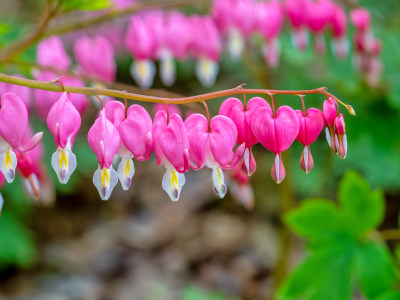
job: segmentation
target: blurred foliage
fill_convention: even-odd
[[[111,4],[110,0],[70,0],[66,1],[61,1],[62,3],[62,11],[67,12],[75,10],[92,11],[104,9],[109,7]],[[58,2],[61,0],[52,0]]]
[[[207,292],[194,286],[189,286],[183,290],[181,300],[202,300],[206,299],[211,300],[239,300],[238,298],[234,297],[227,297],[220,293],[216,292]]]
[[[393,289],[400,283],[394,262],[389,249],[376,231],[384,216],[384,198],[381,190],[371,190],[365,180],[353,171],[349,171],[344,177],[340,184],[338,195],[338,204],[326,199],[311,199],[304,201],[300,207],[290,212],[285,216],[285,220],[292,230],[309,241],[307,247],[309,253],[305,258],[285,280],[278,292],[278,299],[339,299],[343,300],[351,299],[356,291],[361,290],[365,297],[369,299],[399,299],[400,292]]]

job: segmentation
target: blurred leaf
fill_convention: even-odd
[[[367,242],[359,245],[356,254],[356,265],[355,270],[362,290],[369,299],[374,298],[382,294],[382,291],[387,291],[395,284],[396,278],[394,265],[389,251],[385,245],[374,242]]]
[[[352,294],[353,284],[351,278],[351,271],[353,260],[353,245],[349,244],[343,247],[338,247],[330,249],[325,249],[306,258],[286,279],[279,289],[277,295],[278,299],[287,300],[291,299],[330,300],[343,300],[350,299]]]
[[[31,232],[19,221],[19,219],[7,211],[5,211],[0,219],[0,268],[9,265],[16,265],[22,267],[26,267],[32,264],[36,258],[36,249],[33,241]]]
[[[355,220],[354,225],[358,227],[360,231],[360,234],[380,224],[384,215],[384,199],[381,191],[372,192],[366,181],[359,175],[353,171],[348,171],[342,180],[339,189],[339,200],[344,210],[349,216],[349,218]]]
[[[79,10],[92,11],[104,9],[110,7],[111,4],[109,0],[64,0],[62,4],[63,6],[63,10],[66,11]]]
[[[400,291],[387,291],[382,295],[375,299],[378,300],[400,300]]]

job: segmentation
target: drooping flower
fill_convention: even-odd
[[[212,14],[213,18],[221,31],[222,32],[227,35],[228,45],[228,50],[230,57],[234,60],[240,59],[245,46],[245,38],[249,36],[253,32],[255,20],[253,16],[256,12],[255,1],[251,0],[213,0]]]
[[[1,96],[0,123],[0,170],[3,174],[7,182],[13,182],[15,175],[15,170],[17,163],[17,159],[14,150],[22,153],[30,150],[36,146],[41,140],[43,133],[39,132],[30,139],[26,141],[25,137],[28,127],[28,113],[26,107],[21,99],[13,93],[7,93]]]
[[[85,36],[80,37],[75,43],[74,48],[74,53],[80,67],[79,71],[85,75],[97,78],[105,82],[111,82],[115,81],[116,73],[116,69],[113,45],[103,36],[97,35],[92,38]]]
[[[17,168],[22,176],[22,182],[23,188],[29,198],[37,203],[48,205],[52,204],[55,200],[55,189],[52,181],[49,176],[46,165],[43,162],[44,149],[42,143],[40,143],[30,151],[23,153],[17,153],[18,164]],[[28,133],[25,138],[29,140],[31,135],[31,130],[28,128]]]
[[[242,168],[246,171],[249,176],[255,172],[256,168],[256,163],[253,155],[251,149],[253,145],[258,143],[258,140],[252,131],[251,122],[257,109],[261,107],[266,107],[270,109],[269,103],[263,99],[259,97],[254,97],[249,100],[245,108],[242,102],[236,98],[229,98],[223,102],[220,108],[219,113],[228,117],[235,123],[238,132],[237,139],[237,143],[240,144],[245,143],[245,150],[243,159],[242,164]]]
[[[256,26],[258,31],[260,31],[266,42],[263,47],[263,51],[265,59],[267,63],[270,67],[274,67],[279,63],[280,47],[278,37],[280,33],[282,26],[284,17],[281,2],[276,0],[272,0],[267,2],[258,2],[255,10],[256,14]]]
[[[60,70],[65,71],[70,67],[71,61],[69,57],[64,48],[63,44],[61,40],[58,36],[54,35],[44,40],[40,41],[37,48],[37,61],[39,65],[44,66],[50,67],[54,67]]]
[[[331,21],[333,37],[333,48],[334,52],[339,58],[343,58],[347,55],[349,47],[348,41],[346,37],[347,29],[347,19],[346,12],[342,6],[335,4],[334,9],[332,13],[332,17]]]
[[[11,84],[3,82],[0,82],[0,95],[4,95],[6,93],[13,93],[19,97],[24,103],[28,110],[29,111],[31,107],[31,89],[27,87],[18,85]],[[12,75],[19,78],[25,78],[24,76],[17,74]]]
[[[154,143],[153,147],[157,158],[157,165],[165,164],[166,172],[163,177],[162,184],[163,189],[167,192],[172,201],[177,201],[179,198],[181,190],[185,182],[185,177],[183,173],[188,171],[189,155],[189,144],[184,124],[181,117],[174,113],[167,116],[166,112],[162,111],[158,111],[154,119],[152,134]]]
[[[144,108],[138,105],[134,105],[130,106],[127,112],[127,116],[125,116],[125,106],[120,102],[116,101],[112,101],[105,106],[105,111],[107,119],[111,121],[117,129],[120,135],[121,141],[118,151],[118,155],[122,158],[117,170],[118,176],[123,189],[126,190],[130,187],[135,170],[134,164],[132,158],[142,161],[147,160],[150,156],[153,147],[152,130],[152,121],[150,116]]]
[[[314,143],[323,129],[325,123],[324,114],[319,110],[314,108],[310,108],[304,113],[303,111],[297,110],[296,111],[299,121],[299,131],[296,139],[304,146],[300,161],[300,166],[303,171],[307,174],[313,169],[314,163],[311,153],[310,148],[310,144]]]
[[[343,159],[346,157],[347,153],[347,137],[345,131],[345,125],[344,121],[343,116],[344,115],[340,114],[335,119],[334,123],[336,144],[338,145],[338,152],[339,156]]]
[[[160,71],[161,79],[165,85],[170,86],[175,82],[176,76],[176,68],[174,58],[181,60],[186,58],[190,49],[190,44],[192,39],[190,23],[185,15],[180,12],[175,11],[169,13],[164,17],[161,32],[161,42],[159,47]]]
[[[95,172],[93,178],[93,182],[97,189],[102,200],[108,200],[114,187],[118,182],[118,173],[112,168],[112,164],[114,157],[118,150],[120,145],[120,136],[117,129],[115,127],[106,117],[104,109],[103,108],[100,112],[98,117],[88,132],[88,141],[91,148],[95,154],[99,163],[99,167]]]
[[[140,87],[146,89],[152,86],[155,74],[155,66],[152,60],[156,57],[157,51],[157,42],[153,31],[149,27],[147,23],[142,16],[135,15],[131,19],[125,38],[125,43],[127,48],[131,53],[135,61],[132,64],[130,71],[132,77]]]
[[[285,0],[285,10],[291,24],[293,28],[292,39],[295,46],[300,50],[305,50],[307,46],[308,42],[308,33],[306,25],[307,25],[307,15],[308,7],[310,0]]]
[[[189,166],[193,169],[200,169],[205,166],[212,169],[212,176],[214,187],[214,191],[222,198],[226,195],[227,189],[224,180],[224,175],[222,169],[229,169],[236,165],[242,156],[244,152],[245,145],[243,144],[237,148],[235,152],[233,150],[237,140],[237,130],[233,121],[225,116],[219,115],[212,118],[209,125],[207,118],[200,114],[191,114],[185,122],[185,125],[189,142]]]
[[[81,117],[79,113],[72,103],[68,93],[64,92],[59,99],[50,110],[47,117],[47,126],[54,137],[54,141],[56,146],[56,150],[52,156],[51,164],[57,175],[61,184],[66,184],[77,166],[76,157],[72,151],[75,137],[79,130],[81,125]]]
[[[315,49],[317,53],[324,53],[326,48],[325,41],[323,36],[323,32],[332,19],[332,15],[334,11],[334,3],[330,0],[318,0],[314,1],[309,1],[307,8],[307,22],[310,29],[315,35]]]
[[[332,98],[328,98],[330,99],[325,100],[323,106],[323,112],[325,120],[326,130],[326,138],[331,149],[332,149],[333,153],[337,154],[337,145],[335,135],[335,127],[334,127],[337,114],[336,107],[336,103]]]
[[[270,108],[264,107],[260,108],[256,111],[252,120],[252,125],[253,133],[264,147],[275,154],[274,162],[271,171],[272,178],[279,184],[284,180],[286,173],[280,154],[288,149],[296,138],[299,130],[299,121],[295,112],[290,106],[282,106],[278,108],[275,115]]]
[[[241,167],[240,165],[236,165],[236,166],[232,168],[228,174],[229,178],[228,183],[229,191],[232,196],[238,203],[242,204],[246,208],[251,210],[254,206],[254,193],[252,188],[250,184],[250,178],[247,174]]]
[[[193,39],[192,47],[197,60],[195,72],[197,77],[203,86],[208,87],[212,86],[215,82],[219,68],[218,62],[222,48],[220,36],[216,26],[211,17],[192,16],[190,19],[192,24],[192,30],[193,34],[196,38]]]
[[[55,92],[47,91],[39,89],[34,89],[34,102],[36,111],[38,115],[42,120],[46,120],[49,112],[51,108],[57,101],[60,98],[61,94],[60,92]],[[72,103],[81,115],[83,115],[89,106],[89,102],[87,96],[83,94],[74,93],[70,95],[70,99]],[[34,76],[36,80],[45,81],[51,81],[57,78],[58,76],[52,72],[48,71],[41,72],[35,72]],[[84,86],[84,83],[80,79],[76,77],[71,77],[65,76],[59,79],[64,85],[69,86]]]
[[[370,15],[369,11],[365,8],[357,8],[352,10],[351,9],[350,17],[351,21],[358,31],[364,33],[370,30]]]

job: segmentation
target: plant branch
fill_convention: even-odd
[[[390,240],[400,240],[400,229],[386,229],[379,231],[380,236],[385,240],[389,241]]]
[[[117,97],[117,98],[134,100],[146,102],[177,104],[184,104],[196,102],[200,102],[216,98],[234,95],[253,94],[260,94],[269,95],[273,94],[288,95],[322,94],[333,98],[337,101],[342,104],[348,109],[349,105],[347,105],[342,102],[333,95],[327,92],[325,87],[308,90],[283,90],[261,89],[244,89],[240,86],[233,88],[210,93],[187,97],[165,97],[153,96],[131,93],[124,91],[102,88],[84,87],[64,86],[65,91],[72,93],[77,93],[89,95],[99,95]],[[29,79],[21,78],[0,73],[0,82],[2,82],[50,91],[62,92],[63,89],[52,81],[40,81]]]
[[[19,54],[29,48],[33,44],[41,38],[47,27],[52,18],[58,13],[60,7],[57,4],[54,8],[48,0],[46,2],[44,9],[39,19],[38,24],[35,30],[19,39],[13,43],[4,48],[0,53],[0,62],[5,62]]]

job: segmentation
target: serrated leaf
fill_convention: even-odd
[[[26,267],[32,264],[36,258],[36,249],[32,237],[32,235],[24,225],[12,214],[4,211],[0,219],[0,268],[9,265],[15,265],[23,267]]]
[[[371,191],[371,190],[367,182],[359,175],[353,171],[349,171],[345,175],[340,184],[338,197],[343,209],[350,219],[354,220],[353,229],[359,231],[360,235],[380,224],[384,215],[384,199],[381,191]]]
[[[345,300],[350,299],[353,289],[353,284],[351,278],[351,271],[353,263],[353,258],[354,244],[349,244],[344,247],[338,247],[321,251],[310,256],[292,272],[278,290],[277,295],[277,299],[282,300],[300,299],[305,300],[318,300],[322,299],[327,300]]]
[[[396,282],[395,268],[388,248],[383,244],[375,242],[366,242],[358,245],[356,253],[356,258],[355,271],[363,293],[370,299],[377,297],[389,290]]]

